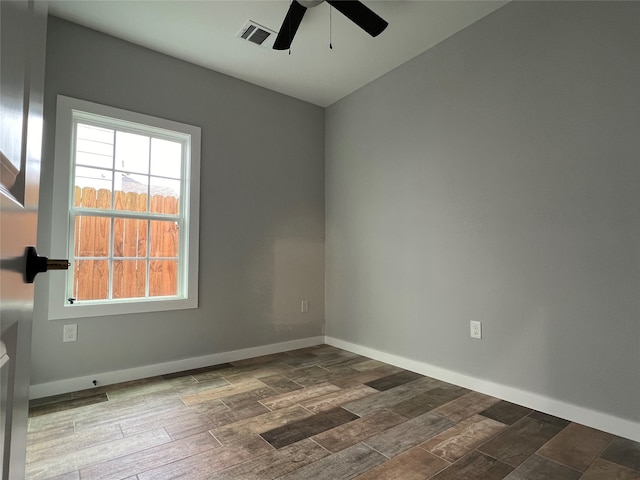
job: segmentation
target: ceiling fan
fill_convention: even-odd
[[[325,1],[369,34],[374,37],[380,34],[388,26],[387,22],[358,0],[327,0]],[[292,0],[273,47],[273,49],[280,50],[285,50],[289,49],[295,35],[308,8],[316,6],[326,0]]]

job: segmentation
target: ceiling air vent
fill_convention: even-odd
[[[237,37],[248,41],[264,48],[272,49],[276,36],[276,32],[260,25],[250,20],[249,19],[236,36]]]

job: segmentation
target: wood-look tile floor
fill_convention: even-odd
[[[178,478],[260,480],[282,479],[361,480],[483,480],[640,480],[640,444],[342,350],[325,345],[294,351],[33,401],[30,410],[26,478],[66,480],[93,479],[160,480]]]

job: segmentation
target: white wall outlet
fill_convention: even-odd
[[[77,341],[77,324],[70,324],[68,325],[64,325],[63,330],[63,342],[73,342]]]
[[[470,336],[471,338],[480,339],[482,338],[482,326],[481,322],[477,321],[470,321]]]
[[[302,300],[301,303],[301,313],[307,313],[309,310],[309,301],[307,300]]]

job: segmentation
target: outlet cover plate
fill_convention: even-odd
[[[63,330],[63,342],[73,342],[77,341],[77,324],[71,324],[69,325],[64,325]]]
[[[470,321],[470,336],[471,338],[480,339],[482,338],[482,326],[481,322],[477,321]]]

